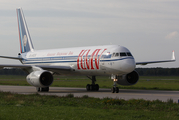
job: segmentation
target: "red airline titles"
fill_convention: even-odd
[[[104,49],[101,53],[98,59],[99,52],[102,50],[100,49],[93,50],[95,51],[91,53],[93,54],[91,54],[89,60],[88,57],[89,53],[91,50],[92,49],[88,49],[86,50],[82,50],[79,55],[77,61],[77,69],[81,70],[79,69],[87,70],[85,69],[90,69],[92,70],[96,68],[97,69],[99,69],[99,62],[102,55],[105,50],[106,50],[108,49]],[[93,63],[93,58],[94,60],[95,66]],[[83,60],[83,56],[85,56],[84,58]],[[94,58],[95,56],[95,60]]]

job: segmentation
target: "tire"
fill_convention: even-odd
[[[41,88],[40,87],[36,87],[37,92],[40,92],[41,90]]]
[[[95,86],[91,84],[90,86],[90,90],[93,91],[95,87],[93,87]]]
[[[112,86],[111,92],[114,93],[115,92],[115,88],[113,87]]]
[[[46,92],[49,92],[49,87],[46,87]]]
[[[49,87],[44,87],[46,88],[41,88],[41,92],[48,92],[49,91]]]
[[[89,91],[90,91],[90,84],[87,84],[86,86],[86,90]]]
[[[95,90],[98,91],[99,91],[99,85],[97,83],[95,86]]]
[[[117,92],[115,93],[119,93],[119,88],[117,86],[115,91]]]

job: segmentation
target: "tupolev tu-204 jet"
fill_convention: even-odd
[[[111,45],[95,46],[83,47],[65,48],[45,50],[35,50],[29,33],[25,18],[23,13],[22,8],[17,8],[17,17],[19,34],[20,48],[20,52],[17,57],[4,56],[0,56],[1,58],[5,58],[19,60],[22,64],[16,65],[18,64],[0,64],[0,68],[9,67],[16,68],[20,68],[23,70],[28,72],[26,79],[28,83],[36,88],[38,92],[49,92],[49,86],[54,82],[53,76],[54,74],[63,75],[82,75],[86,76],[91,80],[91,84],[86,84],[86,91],[99,91],[99,85],[95,84],[96,80],[96,76],[111,76],[111,79],[115,82],[111,90],[112,93],[117,93],[120,91],[116,84],[123,85],[133,85],[137,83],[139,79],[139,75],[135,70],[136,65],[144,65],[153,63],[168,62],[174,62],[175,58],[174,51],[172,53],[172,59],[168,60],[156,61],[140,62],[136,62],[130,51],[125,47],[118,45]]]

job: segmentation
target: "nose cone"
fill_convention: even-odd
[[[123,72],[128,73],[129,73],[135,70],[136,64],[134,59],[126,59],[123,61],[122,70]]]

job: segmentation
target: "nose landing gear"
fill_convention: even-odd
[[[119,88],[117,86],[117,80],[118,80],[116,75],[111,75],[111,79],[112,79],[114,83],[112,89],[111,87],[111,92],[114,93],[119,93]]]

